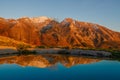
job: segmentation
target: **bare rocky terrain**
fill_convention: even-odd
[[[61,47],[78,48],[96,48],[113,49],[120,49],[120,33],[118,32],[113,31],[103,26],[96,24],[87,22],[83,22],[69,18],[64,19],[63,21],[59,22],[51,18],[45,17],[35,17],[31,18],[27,17],[21,17],[23,18],[15,19],[10,19],[0,18],[0,38],[5,37],[9,38],[13,40],[22,42],[33,45],[39,46],[56,47]],[[4,44],[3,43],[1,38],[0,45]],[[8,45],[10,43],[9,41]]]

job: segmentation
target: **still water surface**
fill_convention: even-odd
[[[105,60],[92,58],[80,57],[75,56],[57,55],[52,55],[49,54],[45,55],[31,55],[13,56],[0,58],[0,80],[120,80],[120,63],[119,61]]]

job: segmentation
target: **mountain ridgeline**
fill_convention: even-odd
[[[0,36],[6,37],[13,39],[17,41],[23,42],[34,45],[39,46],[57,47],[63,47],[80,48],[99,48],[112,49],[112,48],[116,49],[120,49],[120,33],[118,32],[113,31],[103,26],[96,24],[86,22],[82,22],[69,18],[64,19],[63,21],[59,22],[51,18],[45,17],[36,17],[32,18],[26,17],[21,17],[23,18],[15,19],[8,19],[0,18]]]

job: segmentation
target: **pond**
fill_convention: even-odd
[[[41,55],[27,55],[15,56],[1,57],[0,60],[0,80],[120,80],[120,63],[119,61],[109,60],[100,59],[94,58],[90,58],[86,57],[65,55],[51,54],[45,54]]]

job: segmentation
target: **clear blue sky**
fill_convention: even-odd
[[[109,28],[120,32],[120,0],[0,0],[0,17],[9,18],[18,18],[24,16],[33,17],[42,16],[46,16],[50,17],[57,18],[60,20],[62,20],[67,17],[69,17],[73,18],[77,20],[90,22],[95,23],[97,23],[105,26]]]

